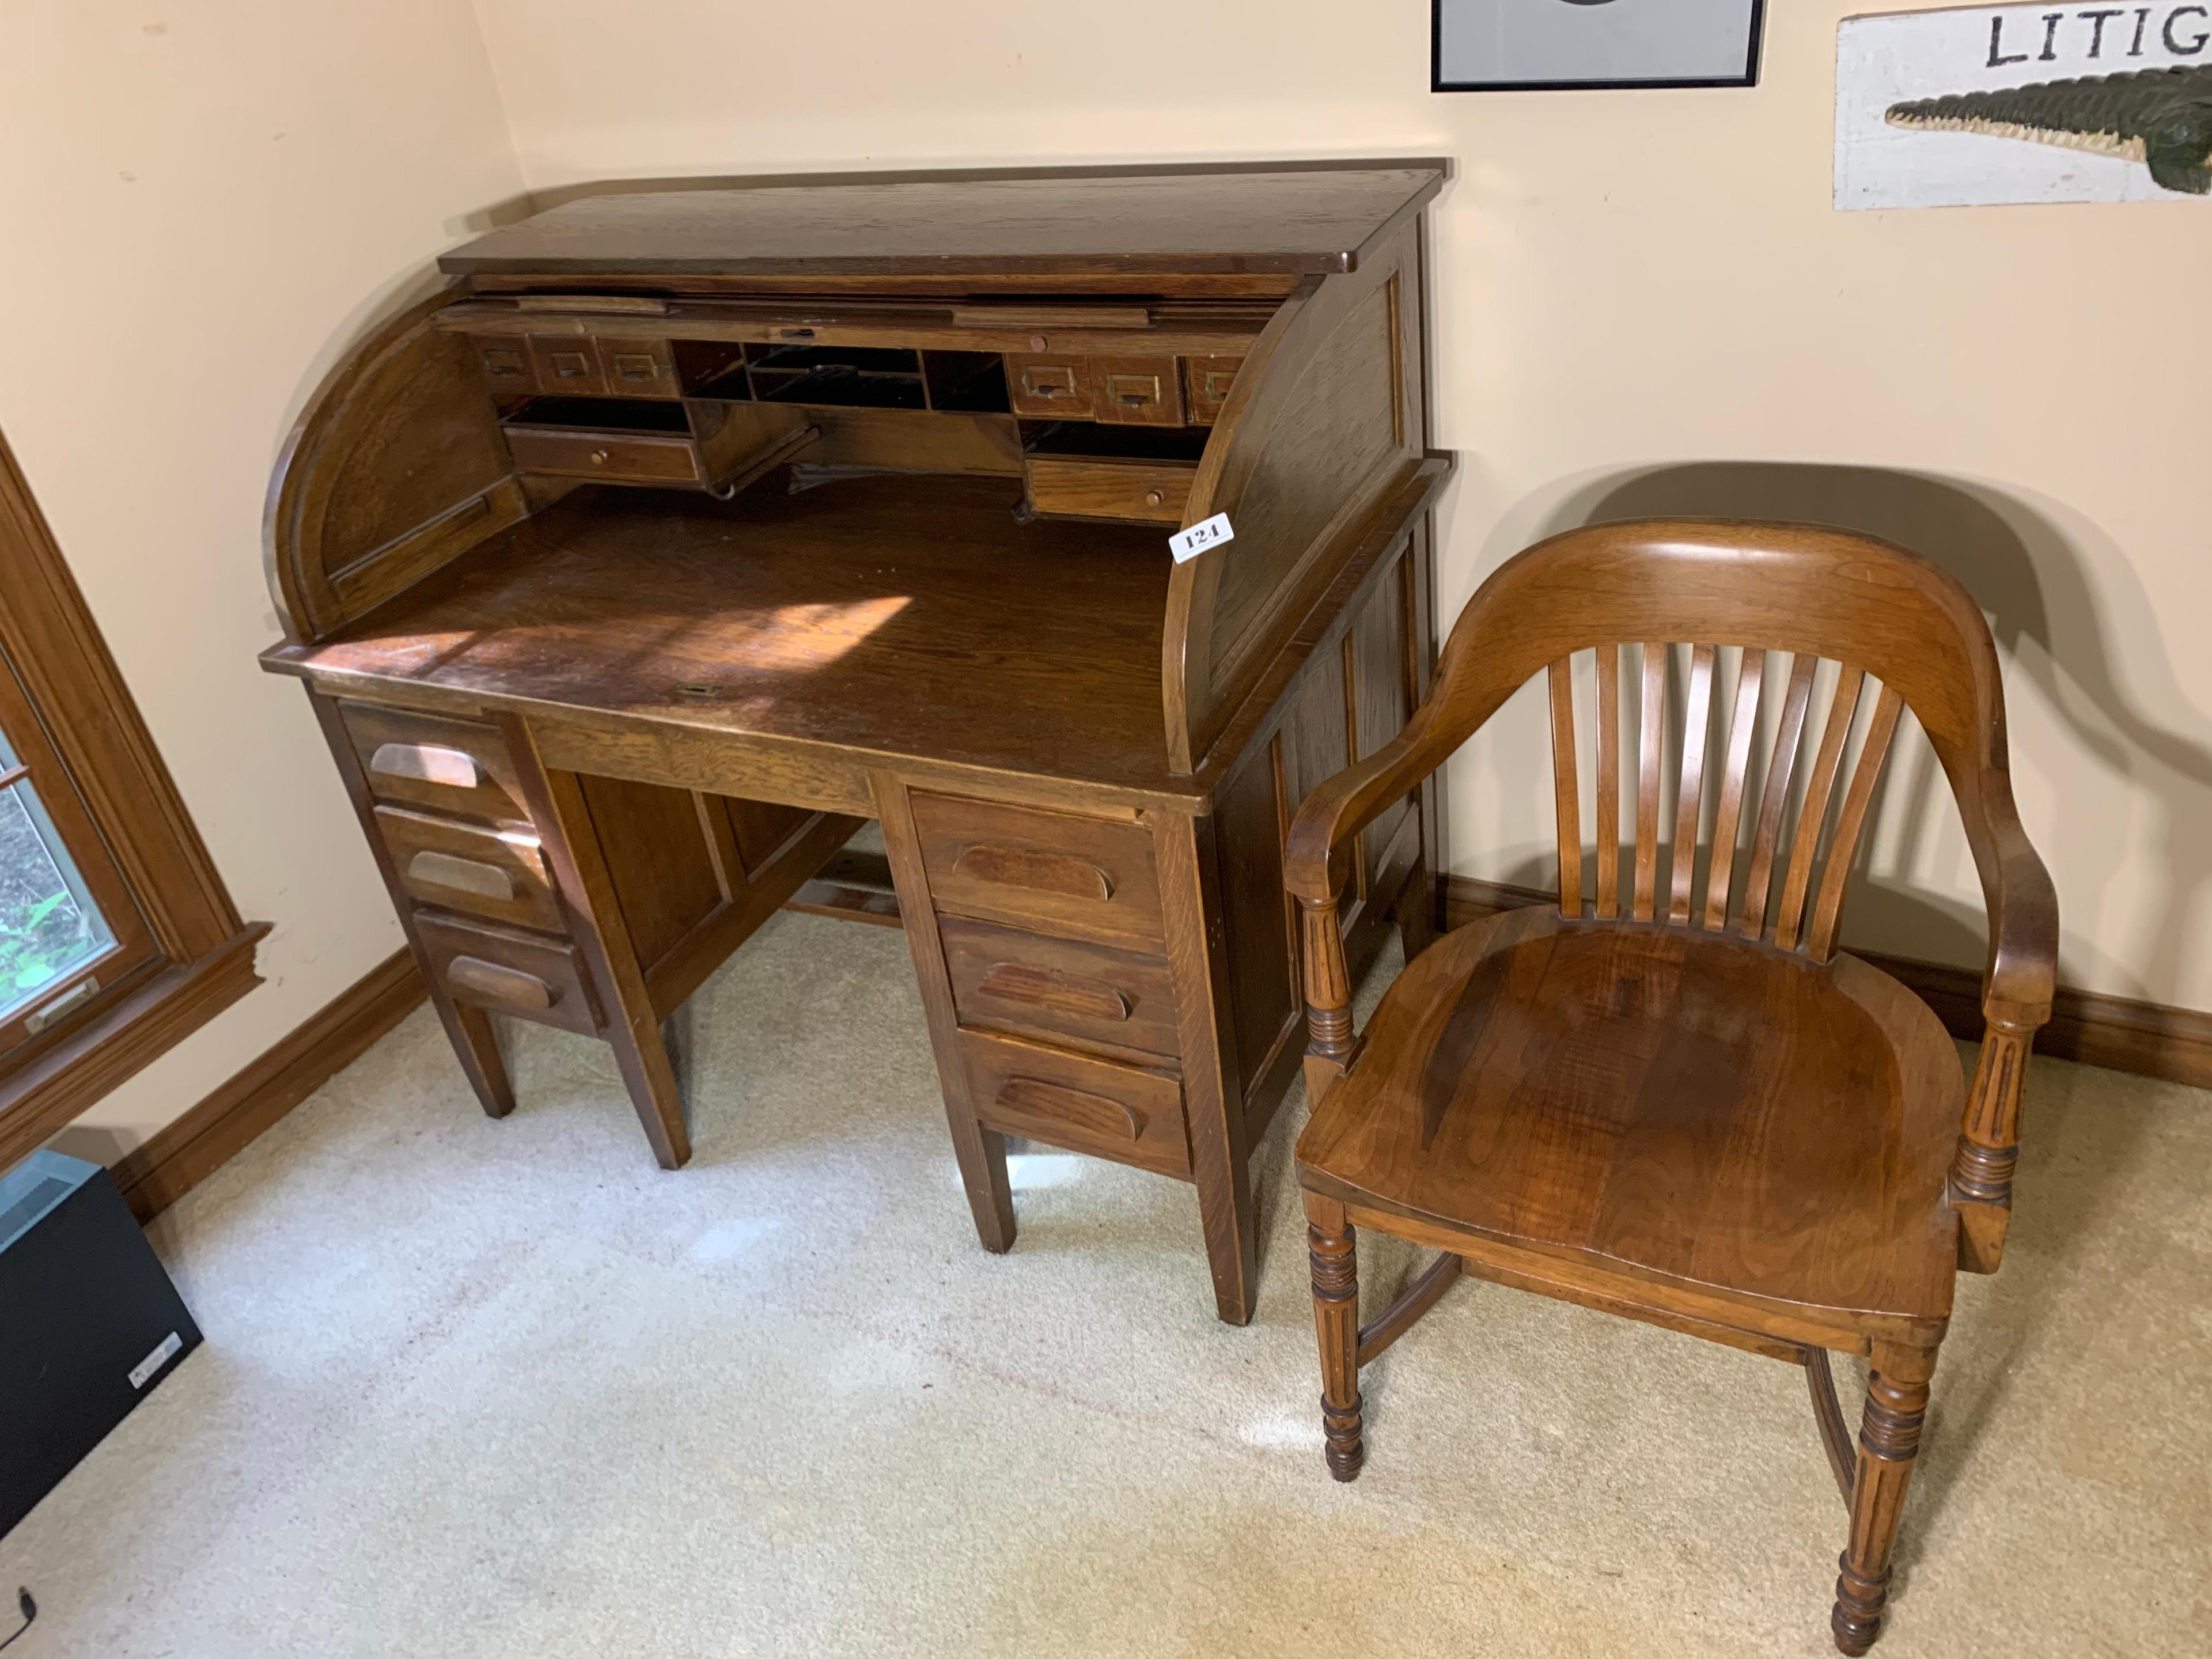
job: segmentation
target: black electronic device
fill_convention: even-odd
[[[0,1534],[10,1530],[201,1341],[200,1331],[106,1172],[95,1164],[41,1150],[0,1177]]]

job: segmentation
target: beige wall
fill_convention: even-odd
[[[1426,0],[1126,0],[1109,7],[963,0],[787,6],[660,0],[642,56],[627,10],[577,0],[477,0],[526,177],[535,189],[600,176],[1316,155],[1449,155],[1459,170],[1434,218],[1435,434],[1463,463],[1443,514],[1442,594],[1448,615],[1499,560],[1534,536],[1602,511],[1697,509],[1824,517],[1894,533],[1954,562],[1993,614],[2007,649],[2021,804],[2060,887],[2071,983],[2212,1009],[2212,651],[2187,644],[2212,610],[2201,388],[2212,383],[2212,338],[2195,305],[2212,239],[2212,208],[2199,201],[1838,215],[1830,199],[1835,26],[1850,0],[1786,0],[1771,7],[1762,86],[1753,91],[1431,95]],[[1980,905],[1954,817],[1912,808],[1925,750],[1900,755],[1853,930],[1866,944],[1978,962]],[[1453,864],[1465,873],[1543,880],[1549,831],[1533,708],[1513,732],[1470,751],[1454,769]]]
[[[188,8],[43,0],[0,18],[0,304],[12,321],[0,360],[0,417],[243,911],[279,924],[263,955],[270,982],[87,1117],[86,1151],[131,1145],[260,1052],[398,945],[398,935],[295,688],[260,676],[252,659],[276,632],[259,564],[259,501],[285,428],[351,331],[427,279],[428,260],[522,187],[680,173],[1321,155],[1449,155],[1458,173],[1435,217],[1436,436],[1463,461],[1443,516],[1445,610],[1517,545],[1595,513],[1702,507],[1864,522],[1953,558],[1993,613],[2008,651],[2023,810],[2060,883],[2072,982],[2211,1009],[2212,653],[2185,642],[2212,602],[2197,390],[2212,381],[2212,342],[2191,308],[2212,223],[2199,202],[1838,215],[1828,205],[1835,0],[1773,6],[1762,88],[1747,91],[1431,96],[1425,5],[1128,0],[1111,8],[962,1],[790,6],[659,0],[642,44],[635,10],[570,0],[388,1],[344,8],[212,0]],[[1978,902],[1948,812],[1887,824],[1856,922],[1868,942],[1967,961],[1977,956]],[[1546,834],[1533,720],[1455,766],[1452,861],[1465,872],[1540,880]]]
[[[97,1158],[124,1151],[261,1053],[401,944],[401,937],[299,690],[258,672],[253,658],[278,632],[262,574],[260,505],[278,444],[349,331],[422,281],[437,251],[471,233],[467,216],[516,193],[520,182],[480,34],[465,0],[378,0],[374,5],[302,5],[278,0],[198,0],[189,7],[94,0],[21,0],[0,9],[0,421],[241,911],[276,925],[261,953],[265,984],[94,1109],[62,1144]]]

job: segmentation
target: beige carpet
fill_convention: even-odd
[[[513,1034],[520,1109],[501,1124],[477,1113],[427,1012],[416,1016],[155,1225],[210,1342],[0,1547],[0,1590],[29,1583],[44,1616],[7,1659],[75,1656],[1123,1656],[1820,1655],[1844,1522],[1795,1369],[1502,1290],[1467,1283],[1369,1374],[1370,1466],[1351,1488],[1326,1478],[1290,1143],[1304,1104],[1294,1097],[1263,1152],[1263,1300],[1250,1328],[1215,1322],[1189,1188],[1116,1167],[1041,1152],[1016,1164],[1021,1242],[1003,1259],[977,1249],[949,1154],[905,945],[895,933],[785,915],[702,994],[688,1016],[696,1158],[678,1175],[655,1170],[602,1048],[536,1029]],[[2010,1261],[1995,1281],[1962,1280],[1881,1655],[2201,1655],[2210,1646],[2212,1096],[2057,1063],[2037,1064]],[[1387,1290],[1408,1260],[1379,1246],[1365,1260],[1370,1290]]]

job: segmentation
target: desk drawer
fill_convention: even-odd
[[[933,899],[939,909],[1125,944],[1156,953],[1164,951],[1159,895],[1149,832],[1140,824],[916,792],[910,799]]]
[[[604,1028],[577,948],[568,942],[522,934],[450,917],[417,916],[416,929],[436,982],[457,1000],[590,1035]]]
[[[1180,526],[1196,470],[1194,463],[1099,458],[1030,456],[1024,464],[1030,509],[1045,515],[1100,518]]]
[[[1183,360],[1189,419],[1195,423],[1210,426],[1217,420],[1244,359],[1237,356],[1195,356]]]
[[[1103,423],[1181,426],[1184,419],[1182,380],[1177,360],[1173,357],[1115,357],[1094,358],[1091,365],[1097,419]]]
[[[1091,362],[1081,356],[1008,355],[1004,362],[1012,410],[1018,416],[1040,419],[1091,419],[1094,411],[1096,392]]]
[[[526,830],[501,830],[380,805],[374,814],[403,887],[415,901],[550,932],[562,932],[565,926],[536,835]]]
[[[1172,990],[1165,962],[1098,945],[1061,939],[989,923],[947,916],[939,923],[957,1012],[963,1026],[985,1026],[1139,1051],[1174,1061],[1180,1051]]]
[[[588,429],[515,423],[504,428],[509,451],[517,467],[524,471],[611,482],[647,484],[698,483],[705,481],[696,442],[688,435]]]
[[[526,824],[530,820],[510,755],[496,729],[486,725],[361,703],[341,703],[338,708],[372,792],[380,799],[495,822]]]
[[[644,337],[634,339],[600,337],[596,343],[604,368],[606,392],[608,396],[672,398],[678,395],[678,379],[672,361],[671,343],[667,339]]]
[[[1100,1060],[1029,1042],[963,1031],[959,1041],[971,1102],[979,1119],[989,1127],[1188,1179],[1190,1160],[1179,1079],[1171,1074]]]

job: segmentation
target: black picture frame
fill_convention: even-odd
[[[1763,51],[1765,0],[1753,0],[1746,74],[1739,77],[1448,82],[1443,79],[1442,59],[1443,13],[1448,0],[1431,0],[1431,93],[1720,88],[1756,88]]]

